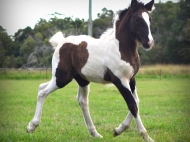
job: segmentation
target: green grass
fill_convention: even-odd
[[[91,83],[91,90],[89,98],[90,108],[91,115],[98,132],[105,137],[102,139],[97,139],[90,137],[87,131],[80,108],[76,99],[77,89],[77,85],[74,81],[64,88],[53,92],[46,100],[44,105],[41,123],[34,133],[30,134],[26,133],[26,127],[28,123],[32,118],[34,114],[38,87],[40,83],[47,81],[45,80],[0,80],[0,105],[1,109],[0,114],[0,142],[72,142],[113,142],[117,141],[122,142],[143,142],[138,131],[136,125],[133,120],[131,127],[119,136],[117,137],[112,137],[113,129],[119,125],[124,119],[128,111],[125,102],[117,90],[114,86],[109,87],[104,85]],[[190,86],[189,88],[190,79],[179,78],[159,79],[147,79],[137,79],[137,87],[140,100],[140,110],[141,118],[151,137],[157,142],[190,142]]]

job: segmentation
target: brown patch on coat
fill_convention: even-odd
[[[75,52],[73,52],[72,61],[73,65],[75,68],[77,72],[81,74],[81,70],[83,66],[87,63],[87,60],[89,55],[87,49],[87,42],[83,41],[78,45],[76,47],[76,44],[73,51]]]
[[[60,57],[60,60],[57,67],[55,75],[56,77],[56,83],[59,88],[61,88],[63,87],[71,81],[74,77],[74,76],[78,75],[83,76],[81,73],[81,70],[82,68],[86,63],[89,55],[87,49],[86,50],[87,44],[87,43],[83,41],[78,45],[70,43],[66,43],[61,46],[59,53]]]

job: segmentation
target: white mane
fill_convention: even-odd
[[[108,29],[100,36],[100,39],[104,39],[111,36],[114,32],[115,33],[114,31],[116,30],[112,28]]]
[[[114,17],[113,18],[113,27],[106,30],[100,37],[100,39],[104,39],[108,37],[109,37],[114,34],[115,37],[115,27],[116,29],[115,25],[119,18],[118,12],[116,12]]]

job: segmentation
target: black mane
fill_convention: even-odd
[[[129,8],[126,8],[126,9],[118,11],[117,13],[119,16],[119,20],[122,20],[125,14],[128,12]]]
[[[121,10],[120,9],[117,13],[119,16],[119,20],[122,20],[125,14],[131,9],[131,4],[128,8]],[[134,9],[133,7],[133,11],[135,11],[139,9],[144,8],[144,3],[140,2],[139,1],[135,7]]]

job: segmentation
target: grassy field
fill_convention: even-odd
[[[113,129],[119,125],[124,119],[128,111],[125,102],[115,87],[91,83],[91,92],[89,98],[91,115],[97,130],[105,137],[102,139],[97,139],[90,137],[87,131],[80,108],[76,99],[77,89],[77,85],[74,81],[64,88],[53,93],[47,98],[44,105],[41,123],[34,133],[30,134],[26,133],[26,127],[28,123],[33,117],[36,103],[37,92],[39,84],[48,80],[0,80],[0,105],[1,109],[0,114],[0,142],[125,142],[143,142],[138,131],[136,125],[133,120],[131,127],[119,136],[117,137],[113,137]],[[175,78],[137,78],[137,87],[140,100],[140,112],[142,120],[150,135],[156,142],[190,142],[190,78]]]

